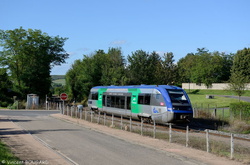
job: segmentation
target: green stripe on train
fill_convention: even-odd
[[[107,91],[107,88],[100,88],[98,91],[98,97],[97,106],[98,108],[102,108],[103,106],[102,105],[103,93]]]
[[[140,89],[136,88],[129,88],[128,90],[131,94],[132,92],[131,101],[131,112],[134,113],[140,113],[141,111],[140,105],[138,105],[138,94],[141,93]]]

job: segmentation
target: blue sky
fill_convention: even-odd
[[[47,33],[51,36],[57,36],[70,38],[65,43],[65,49],[70,55],[67,63],[53,68],[51,74],[64,75],[76,59],[82,59],[84,55],[89,55],[99,49],[106,51],[111,47],[120,47],[125,57],[133,52],[137,50],[143,50],[147,52],[157,51],[161,55],[166,52],[173,52],[176,63],[180,58],[185,57],[187,53],[196,52],[197,48],[205,47],[210,51],[216,51],[230,53],[235,53],[239,50],[245,47],[250,47],[250,12],[249,8],[250,4],[250,0],[146,0],[0,0],[0,29],[5,30],[12,30],[21,26],[25,29],[39,29]]]

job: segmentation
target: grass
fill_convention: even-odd
[[[12,154],[10,150],[5,144],[0,141],[0,165],[1,163],[6,164],[13,164],[10,162],[16,162],[20,161],[17,157]]]
[[[62,84],[64,87],[66,83],[66,80],[64,79],[56,79],[58,80],[53,80],[53,83],[60,84]]]
[[[215,95],[213,99],[208,99],[207,100],[206,95],[202,94],[189,94],[189,97],[191,101],[192,105],[201,105],[203,104],[204,106],[211,105],[209,106],[213,107],[217,106],[217,108],[229,107],[230,103],[240,102],[236,99],[222,97],[216,96]]]
[[[200,90],[195,90],[191,89],[191,90],[186,89],[186,92],[189,94],[193,94],[191,93],[195,94],[208,95],[236,95],[236,96],[238,95],[233,92],[234,91],[228,90],[208,90],[210,89],[204,90],[206,89],[202,90],[204,89]],[[244,94],[241,96],[249,96],[250,98],[250,90],[246,90]]]

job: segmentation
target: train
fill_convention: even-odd
[[[176,86],[166,85],[142,85],[120,86],[115,86],[97,86],[90,89],[90,93],[88,99],[88,108],[95,111],[99,111],[102,113],[112,114],[120,116],[129,117],[136,119],[141,119],[149,121],[154,121],[157,123],[165,123],[186,122],[190,122],[193,117],[193,110],[190,99],[185,91],[181,88]]]

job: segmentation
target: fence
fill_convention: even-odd
[[[239,120],[243,120],[248,121],[250,120],[249,115],[245,115],[244,110],[240,108],[238,113],[233,112],[229,107],[219,108],[218,108],[216,104],[204,104],[200,103],[202,104],[193,104],[194,116],[196,118],[216,119],[218,119],[222,121],[235,120],[235,119]]]
[[[115,117],[115,114],[109,114],[91,111],[86,108],[82,111],[75,106],[64,106],[59,105],[58,107],[62,114],[94,123],[100,124],[111,127],[131,132],[137,133],[143,136],[149,136],[153,138],[161,139],[169,141],[171,143],[177,143],[190,147],[202,150],[222,156],[234,159],[245,161],[249,161],[250,155],[250,145],[249,141],[246,146],[244,141],[239,140],[234,138],[234,134],[229,134],[230,138],[226,137],[222,137],[215,136],[212,130],[200,131],[198,132],[190,131],[188,124],[183,132],[177,131],[171,123],[166,126],[160,125],[154,122],[151,124],[144,123],[144,120],[136,121],[131,119],[131,117],[127,116],[126,117],[122,116]]]

